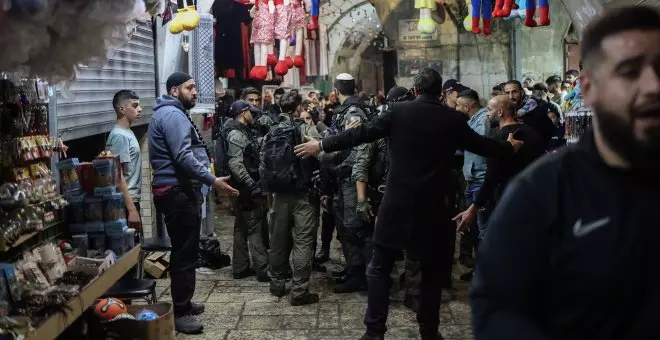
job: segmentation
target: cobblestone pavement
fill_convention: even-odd
[[[212,275],[198,273],[196,291],[194,300],[206,304],[206,312],[199,317],[204,325],[204,334],[191,336],[178,333],[177,339],[265,340],[357,340],[364,332],[363,318],[366,307],[366,293],[336,294],[332,291],[333,285],[328,274],[313,272],[309,290],[320,294],[320,303],[306,306],[294,307],[289,304],[288,297],[278,298],[268,293],[268,283],[258,283],[254,277],[234,281],[229,267],[214,271]],[[454,272],[455,289],[450,295],[451,299],[443,302],[441,310],[441,320],[440,333],[448,340],[471,340],[470,311],[467,299],[467,285],[457,279],[460,272]],[[386,338],[400,340],[419,339],[415,315],[403,306],[401,293],[393,293]],[[233,217],[216,217],[216,228],[223,246],[231,255]],[[171,301],[169,286],[169,279],[158,280],[157,290],[160,296],[158,301]],[[338,245],[333,243],[330,268],[338,267],[340,250]]]

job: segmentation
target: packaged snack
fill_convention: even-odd
[[[85,162],[77,165],[76,169],[82,189],[85,192],[89,195],[94,195],[94,188],[96,184],[95,181],[95,171],[92,162]]]
[[[123,237],[127,229],[128,229],[126,220],[117,220],[119,221],[108,222],[104,223],[104,227],[106,235],[116,237]]]
[[[4,286],[3,288],[4,292],[1,298],[5,298],[9,297],[16,304],[21,298],[21,287],[18,281],[15,268],[12,263],[0,263],[1,276],[6,284],[6,291]]]
[[[85,207],[84,202],[87,195],[84,193],[74,195],[69,195],[65,196],[68,202],[70,203],[68,211],[69,211],[69,220],[71,224],[81,224],[86,221],[85,216]]]
[[[85,217],[87,221],[103,221],[103,201],[101,197],[87,197],[84,201],[85,213]]]
[[[115,185],[115,180],[114,176],[115,170],[115,162],[111,159],[96,159],[92,162],[95,170],[95,187],[107,187]]]
[[[121,219],[125,218],[123,196],[120,192],[115,194],[107,195],[103,196],[104,212],[104,222],[110,222],[117,221]]]
[[[73,158],[58,162],[57,166],[56,166],[59,171],[60,181],[61,188],[63,193],[78,193],[81,189],[81,185],[79,181],[78,175],[76,171],[76,167],[79,163],[78,158]]]

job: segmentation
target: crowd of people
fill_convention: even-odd
[[[205,186],[231,195],[235,219],[232,269],[235,280],[252,276],[270,284],[270,293],[279,297],[289,295],[292,306],[318,303],[319,295],[308,289],[312,270],[324,270],[335,230],[344,256],[344,269],[333,272],[335,294],[369,291],[363,340],[385,339],[391,280],[395,261],[406,261],[401,279],[406,294],[405,305],[416,312],[422,340],[443,339],[439,333],[441,292],[450,288],[457,233],[461,236],[460,261],[475,269],[460,278],[470,282],[474,333],[478,339],[646,339],[660,337],[656,321],[660,308],[660,276],[656,266],[660,194],[657,173],[660,162],[660,44],[660,14],[649,7],[626,7],[605,12],[585,29],[582,45],[583,69],[535,83],[534,79],[510,80],[494,87],[486,97],[452,79],[446,81],[433,69],[420,70],[411,89],[394,87],[384,96],[357,95],[356,81],[350,74],[339,74],[329,95],[278,89],[271,98],[260,98],[260,90],[245,87],[235,101],[218,85],[212,149],[208,147],[187,112],[196,102],[195,80],[185,73],[175,73],[167,79],[168,94],[159,98],[149,128],[149,156],[154,174],[153,191],[156,206],[163,214],[172,243],[171,276],[176,330],[185,333],[198,333],[204,328],[194,315],[204,312],[204,306],[192,301],[200,230],[201,189]],[[566,103],[577,88],[594,113],[594,128],[574,147],[562,148],[561,126]],[[118,129],[125,129],[140,113],[138,97],[128,91],[117,97]],[[130,163],[134,153],[124,151],[121,163]],[[134,214],[135,202],[126,207]]]

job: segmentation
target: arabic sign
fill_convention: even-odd
[[[408,42],[429,41],[438,39],[438,35],[437,31],[431,34],[427,34],[419,32],[417,28],[418,26],[418,19],[406,19],[402,20],[399,20],[399,42]]]

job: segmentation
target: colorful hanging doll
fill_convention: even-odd
[[[524,24],[529,27],[544,26],[550,25],[549,12],[549,0],[539,0],[538,6],[539,8],[539,22],[537,23],[534,17],[536,10],[536,0],[526,0],[525,7],[526,5],[526,16]]]
[[[275,73],[280,76],[283,76],[287,74],[289,69],[289,65],[293,66],[293,62],[288,54],[288,46],[289,42],[288,39],[290,35],[290,21],[292,8],[291,5],[291,0],[274,0],[275,8],[275,17],[274,38],[279,40],[279,54],[277,63],[275,66]],[[288,57],[290,61],[286,61]]]
[[[310,13],[311,19],[310,23],[306,26],[309,31],[314,31],[318,30],[319,26],[319,1],[321,0],[308,0],[308,5]]]
[[[200,19],[195,6],[192,0],[186,0],[187,6],[184,6],[184,0],[177,0],[178,12],[177,16],[171,21],[169,25],[169,29],[172,34],[178,34],[185,30],[190,31],[195,29],[199,25]]]
[[[490,0],[472,0],[472,30],[471,28],[472,33],[477,34],[481,33],[479,26],[480,19],[483,19],[483,31],[484,35],[491,35],[491,29],[490,25],[491,21],[491,10],[492,6]]]
[[[251,42],[254,47],[254,54],[255,64],[249,74],[249,78],[257,80],[264,80],[267,78],[270,55],[273,51],[275,24],[275,9],[274,0],[256,0],[253,10],[254,16],[252,26]]]
[[[515,0],[496,0],[495,6],[492,13],[492,17],[499,18],[506,18],[510,16],[513,9],[517,9],[518,8],[515,2]]]
[[[307,15],[304,4],[301,0],[292,0],[292,10],[290,26],[291,26],[291,39],[294,43],[293,45],[295,49],[294,54],[293,63],[295,67],[300,68],[304,67],[304,59],[302,55],[303,51],[304,37],[304,30],[307,25]]]

